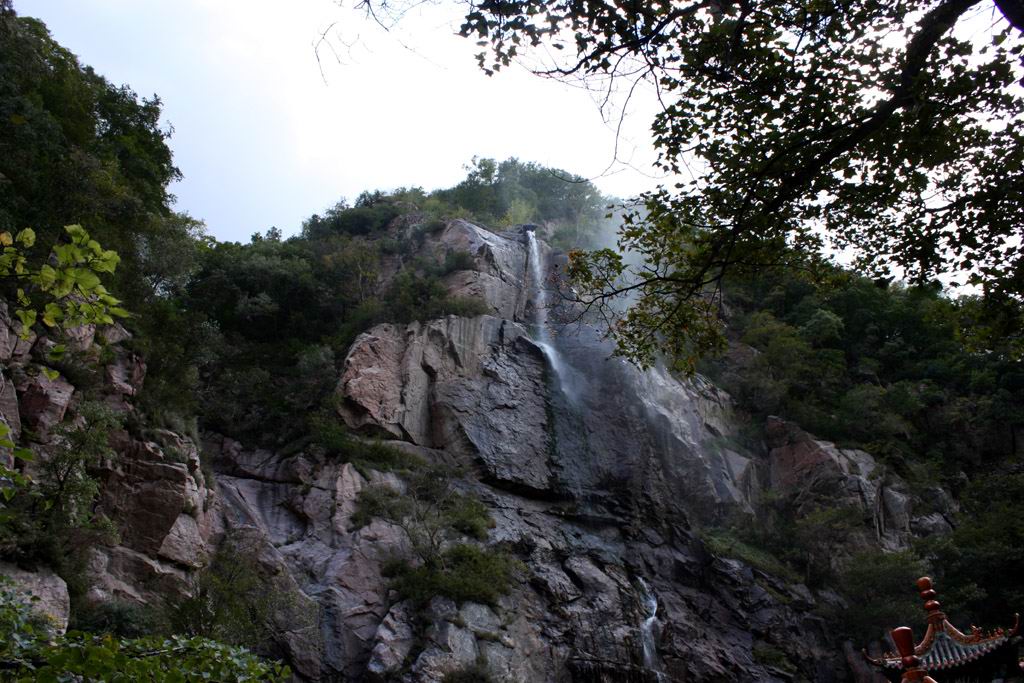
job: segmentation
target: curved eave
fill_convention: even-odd
[[[921,664],[924,669],[930,671],[941,671],[969,664],[1001,648],[1020,632],[1020,615],[1015,613],[1013,627],[1008,630],[999,629],[991,634],[985,635],[977,628],[972,628],[971,634],[964,634],[944,619],[938,629],[930,624],[923,640],[915,649],[915,655],[921,658]],[[873,665],[888,669],[899,670],[903,668],[902,661],[898,655],[889,653],[879,658],[872,657],[862,650],[863,657]]]

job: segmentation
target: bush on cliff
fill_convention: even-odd
[[[477,498],[457,490],[454,471],[436,466],[419,468],[405,473],[405,489],[402,493],[383,485],[368,486],[360,492],[358,509],[352,520],[356,527],[369,523],[373,518],[383,519],[401,528],[408,538],[410,553],[387,563],[385,573],[392,578],[392,586],[403,598],[425,603],[433,596],[445,596],[460,602],[465,600],[493,604],[510,589],[512,580],[520,567],[519,563],[502,550],[468,543],[466,539],[485,540],[494,523],[486,506]]]
[[[520,564],[502,551],[469,544],[457,544],[439,553],[428,562],[417,565],[404,561],[390,563],[385,569],[392,578],[391,587],[397,591],[403,599],[408,599],[424,604],[436,595],[450,598],[458,603],[469,601],[495,605],[500,597],[507,593]]]

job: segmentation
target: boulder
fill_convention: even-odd
[[[8,306],[5,301],[0,301],[0,363],[7,364],[14,362],[25,362],[37,338],[36,334],[30,330],[28,338],[22,339],[20,335],[21,323],[10,315]]]
[[[111,547],[100,546],[90,549],[85,573],[89,586],[86,596],[88,601],[100,603],[115,600],[124,600],[133,602],[159,604],[163,600],[191,594],[190,574],[185,568],[155,558],[148,554],[120,545]]]
[[[180,514],[164,538],[157,553],[159,557],[193,568],[198,568],[206,565],[207,555],[207,548],[196,520],[191,514]]]
[[[0,562],[0,575],[11,581],[16,592],[40,614],[48,618],[56,632],[63,634],[67,628],[70,611],[70,599],[65,581],[48,569],[40,569],[36,571],[27,571],[6,562]]]
[[[393,605],[377,629],[374,639],[374,643],[367,669],[369,673],[383,680],[400,672],[416,641],[416,635],[412,626],[413,609],[408,602],[401,602]]]
[[[145,377],[146,365],[138,355],[119,349],[112,361],[105,366],[105,376],[108,387],[115,393],[125,397],[135,396],[140,391]]]
[[[30,428],[41,438],[62,421],[75,389],[62,375],[51,380],[41,371],[35,374],[26,374],[18,384],[19,406],[22,424]]]

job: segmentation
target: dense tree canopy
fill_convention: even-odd
[[[616,2],[561,0],[476,0],[469,2],[462,34],[481,39],[480,66],[492,72],[527,53],[543,61],[532,68],[549,77],[597,81],[610,89],[646,79],[656,91],[662,107],[651,127],[661,166],[683,178],[677,185],[644,195],[621,233],[621,247],[643,255],[643,267],[630,268],[614,251],[575,254],[571,269],[581,301],[610,313],[608,297],[628,290],[636,303],[615,328],[623,351],[641,361],[661,349],[683,358],[720,344],[716,307],[724,273],[782,265],[807,267],[803,260],[843,248],[851,248],[863,273],[926,282],[945,274],[985,289],[986,313],[1018,338],[1024,257],[1020,244],[1024,222],[1024,133],[1015,123],[1024,113],[1020,63],[1023,46],[1020,2],[1003,0],[1002,13],[977,0],[835,0],[811,3],[782,0]]]

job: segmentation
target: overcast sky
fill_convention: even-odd
[[[164,120],[175,128],[170,143],[185,180],[173,186],[178,208],[206,221],[210,232],[220,240],[242,240],[273,225],[292,235],[304,218],[362,190],[417,185],[430,189],[449,186],[464,177],[463,166],[475,155],[502,159],[513,156],[593,177],[600,175],[614,158],[615,127],[603,121],[591,93],[537,77],[518,66],[488,79],[476,66],[474,41],[457,37],[457,7],[434,7],[406,18],[389,33],[354,9],[329,0],[85,0],[14,0],[18,13],[43,19],[57,40],[111,81],[128,84],[141,95],[159,94],[164,103]],[[648,130],[650,112],[640,99],[621,136],[619,157],[632,162],[594,181],[607,193],[627,197],[655,184]],[[313,46],[326,30],[329,44],[321,44],[319,65]]]

